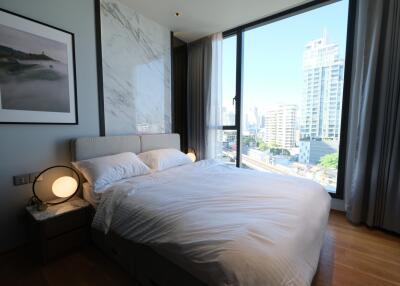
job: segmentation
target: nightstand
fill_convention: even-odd
[[[30,206],[26,208],[29,217],[30,231],[34,245],[34,249],[43,262],[46,262],[50,259],[55,258],[72,250],[80,247],[88,243],[90,239],[90,225],[93,215],[93,209],[90,203],[78,198],[61,204],[49,206],[46,210],[38,211],[35,207]]]

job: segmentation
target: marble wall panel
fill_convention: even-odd
[[[101,20],[104,99],[106,135],[153,133],[171,133],[171,67],[170,30],[139,14],[131,8],[116,0],[101,0]]]

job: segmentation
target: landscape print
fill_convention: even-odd
[[[68,73],[68,54],[66,43],[56,41],[0,24],[0,109],[7,110],[36,111],[49,112],[70,113],[70,97]]]

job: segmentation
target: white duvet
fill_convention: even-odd
[[[330,197],[319,184],[304,179],[236,168],[208,160],[142,176],[133,178],[111,185],[103,195],[92,226],[106,232],[111,229],[121,236],[134,242],[146,244],[176,263],[202,281],[210,285],[310,285],[316,270],[330,208]]]

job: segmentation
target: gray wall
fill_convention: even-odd
[[[31,196],[31,185],[14,187],[12,181],[13,175],[38,171],[55,164],[67,164],[70,160],[68,140],[72,138],[83,136],[99,136],[96,61],[94,11],[94,0],[37,0],[33,1],[21,0],[0,0],[0,8],[8,10],[25,16],[66,30],[75,34],[76,69],[77,75],[77,91],[79,115],[79,125],[68,126],[64,125],[8,125],[0,124],[0,253],[13,248],[27,241],[24,207]]]
[[[332,199],[331,204],[331,209],[338,210],[343,212],[345,211],[345,207],[344,200],[336,199]]]

